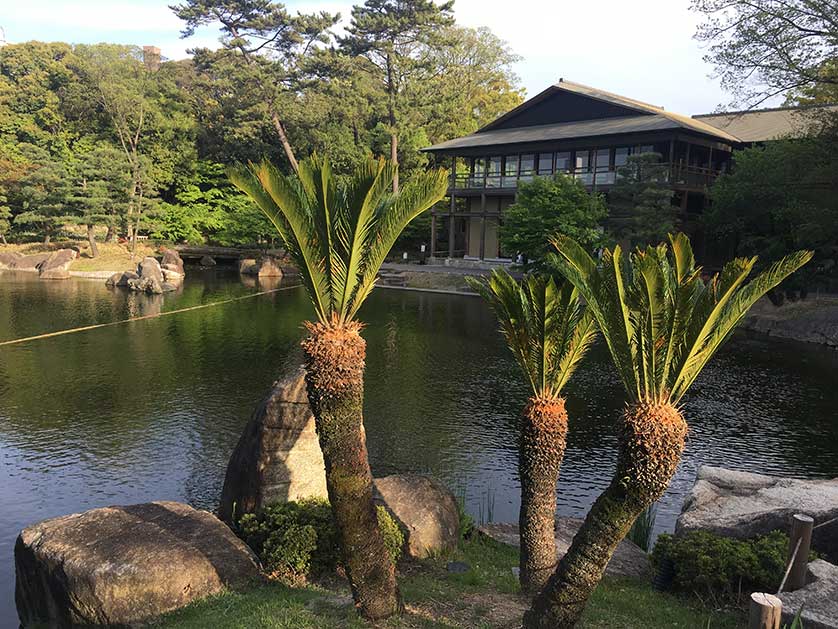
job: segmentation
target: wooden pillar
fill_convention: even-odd
[[[485,249],[486,227],[486,196],[484,192],[481,196],[481,229],[480,236],[479,259],[482,260],[485,258]]]
[[[452,157],[452,166],[450,176],[450,201],[449,224],[449,245],[448,258],[454,258],[455,231],[455,220],[454,216],[456,205],[455,189],[456,181],[456,157]]]
[[[782,602],[775,596],[770,594],[754,592],[751,597],[748,629],[780,629],[780,625],[782,612]]]
[[[795,514],[792,519],[789,540],[788,560],[791,564],[784,589],[786,591],[792,591],[805,587],[814,521],[812,517],[802,514]]]

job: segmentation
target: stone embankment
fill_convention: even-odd
[[[743,328],[775,337],[819,344],[838,348],[838,296],[822,297],[810,297],[804,300],[787,303],[777,308],[765,298],[755,305],[742,323]]]

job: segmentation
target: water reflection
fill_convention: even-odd
[[[300,322],[312,314],[303,290],[295,289],[152,320],[140,321],[0,349],[0,501],[0,618],[12,618],[12,548],[17,530],[40,519],[108,504],[164,499],[181,500],[214,509],[228,457],[249,414],[274,379],[299,360]],[[513,520],[517,518],[516,423],[526,392],[489,311],[474,297],[377,290],[361,313],[368,343],[365,410],[371,461],[376,475],[404,471],[430,472],[466,492],[468,509],[476,516],[492,494],[496,519]],[[659,510],[658,527],[671,527],[698,465],[709,463],[782,475],[838,477],[838,421],[833,413],[838,397],[835,377],[838,352],[740,335],[712,362],[685,403],[691,431],[683,463]],[[153,297],[106,289],[99,281],[47,282],[6,273],[0,277],[0,340],[191,306],[270,289],[263,281],[217,271],[191,271],[181,291]],[[624,402],[603,346],[597,346],[568,389],[571,432],[558,490],[560,513],[580,516],[608,481],[615,462],[614,421]]]

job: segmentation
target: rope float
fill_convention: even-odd
[[[299,284],[291,286],[287,286],[205,304],[201,304],[176,310],[140,316],[122,320],[78,327],[0,342],[0,347],[12,345],[79,332],[87,331],[100,328],[116,326],[126,323],[157,318],[211,307],[256,297],[267,294],[299,288]]]

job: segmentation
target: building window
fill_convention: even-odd
[[[614,183],[613,173],[611,171],[611,148],[601,148],[596,150],[595,165],[595,183],[599,185],[606,185]]]
[[[486,187],[500,187],[501,181],[501,170],[502,158],[498,156],[488,158],[488,164],[486,182]]]
[[[504,172],[502,183],[502,187],[507,188],[512,188],[517,186],[517,180],[519,161],[519,157],[516,155],[510,155],[505,157]]]
[[[628,158],[631,154],[631,147],[618,147],[614,149],[614,166],[615,170],[627,164]]]
[[[527,181],[531,180],[535,171],[535,154],[525,154],[520,156],[520,179]]]
[[[553,153],[539,153],[538,156],[537,174],[540,176],[549,176],[553,174]]]
[[[571,152],[556,152],[555,171],[558,172],[570,172],[572,169]]]
[[[584,185],[591,185],[593,181],[592,165],[593,151],[587,150],[579,150],[575,152],[575,175]]]

